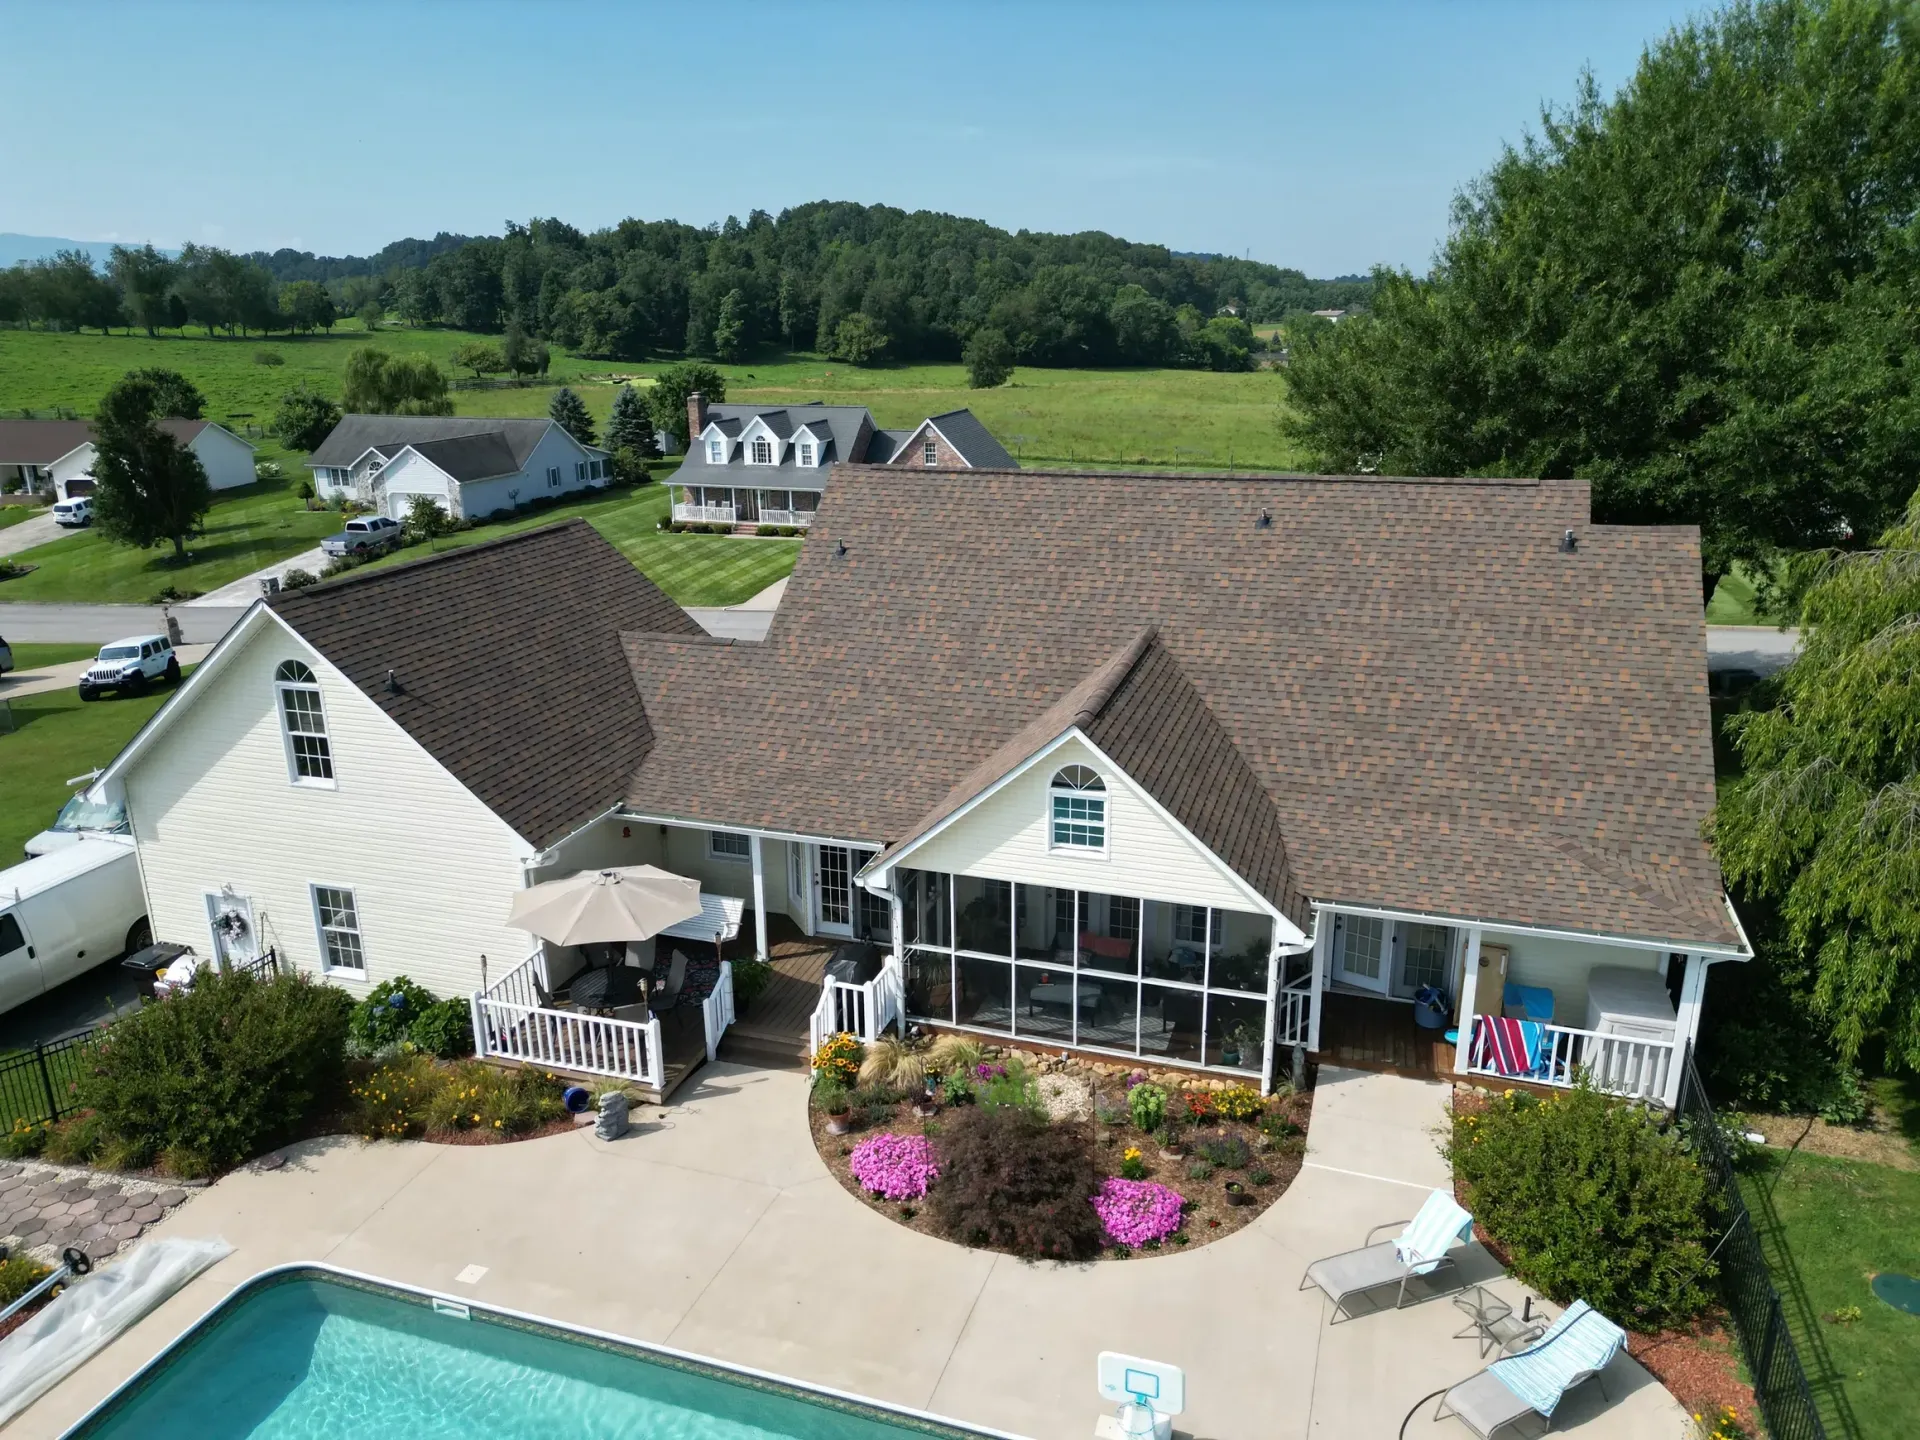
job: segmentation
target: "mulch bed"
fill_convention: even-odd
[[[1217,1168],[1206,1181],[1189,1180],[1187,1170],[1195,1158],[1164,1159],[1155,1141],[1128,1124],[1111,1125],[1088,1121],[1093,1132],[1096,1161],[1102,1176],[1118,1175],[1124,1149],[1138,1147],[1150,1170],[1146,1178],[1175,1189],[1188,1203],[1181,1240],[1135,1250],[1114,1246],[1102,1247],[1100,1260],[1136,1260],[1193,1248],[1242,1230],[1284,1193],[1302,1168],[1305,1132],[1311,1118],[1311,1092],[1301,1092],[1274,1102],[1302,1132],[1292,1154],[1281,1151],[1250,1122],[1222,1120],[1212,1125],[1191,1127],[1184,1133],[1189,1152],[1202,1140],[1239,1136],[1254,1154],[1245,1170]],[[827,1131],[828,1116],[809,1106],[810,1128],[819,1155],[843,1187],[870,1209],[917,1232],[943,1239],[922,1202],[894,1202],[866,1191],[851,1174],[850,1155],[859,1143],[874,1134],[927,1135],[930,1123],[936,1136],[947,1109],[929,1121],[918,1116],[908,1104],[901,1104],[890,1123],[837,1136]],[[1124,1110],[1122,1085],[1101,1079],[1095,1089],[1101,1103]],[[1228,1204],[1225,1180],[1239,1179],[1254,1198],[1249,1204]],[[1246,1178],[1253,1169],[1265,1169],[1272,1177],[1266,1185],[1254,1186]]]
[[[1733,1408],[1747,1428],[1759,1433],[1757,1404],[1752,1386],[1741,1379],[1736,1341],[1726,1328],[1726,1312],[1717,1310],[1688,1330],[1648,1334],[1628,1329],[1628,1353],[1651,1373],[1691,1415],[1704,1415],[1709,1421],[1725,1407]],[[1453,1098],[1455,1113],[1468,1114],[1485,1109],[1493,1097],[1478,1090],[1455,1087]],[[1494,1258],[1511,1274],[1510,1257],[1476,1220],[1473,1234]],[[1464,1185],[1455,1177],[1455,1198],[1465,1206]]]

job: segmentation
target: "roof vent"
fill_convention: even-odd
[[[399,694],[401,688],[397,679],[396,671],[390,667],[387,672],[385,686],[387,693],[392,694]]]
[[[848,552],[848,547],[844,539],[838,541],[835,553],[839,557],[844,557]]]
[[[1562,553],[1577,553],[1577,538],[1573,529],[1565,529],[1558,545],[1558,550]]]
[[[1270,514],[1267,510],[1263,509],[1256,523],[1256,528],[1262,530],[1271,529],[1272,525],[1272,518]]]

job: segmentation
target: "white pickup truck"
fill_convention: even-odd
[[[151,944],[151,933],[134,843],[130,837],[90,835],[48,854],[0,871],[0,1013],[9,1010],[101,964]]]
[[[77,688],[82,701],[91,701],[104,691],[114,690],[126,695],[138,695],[155,683],[177,684],[181,678],[180,664],[168,638],[162,635],[147,635],[127,638],[102,647],[94,663],[83,673]]]
[[[321,546],[323,553],[330,557],[353,555],[374,555],[398,545],[402,537],[402,527],[393,519],[378,515],[368,515],[348,520],[341,532],[323,539]]]

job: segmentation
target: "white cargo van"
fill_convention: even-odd
[[[89,834],[46,855],[0,871],[0,1012],[5,1012],[94,967],[152,943],[135,848],[130,838]]]

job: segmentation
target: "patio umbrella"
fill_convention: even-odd
[[[701,913],[700,882],[647,865],[584,872],[533,886],[514,894],[507,924],[558,944],[575,945],[644,940],[677,923]]]

